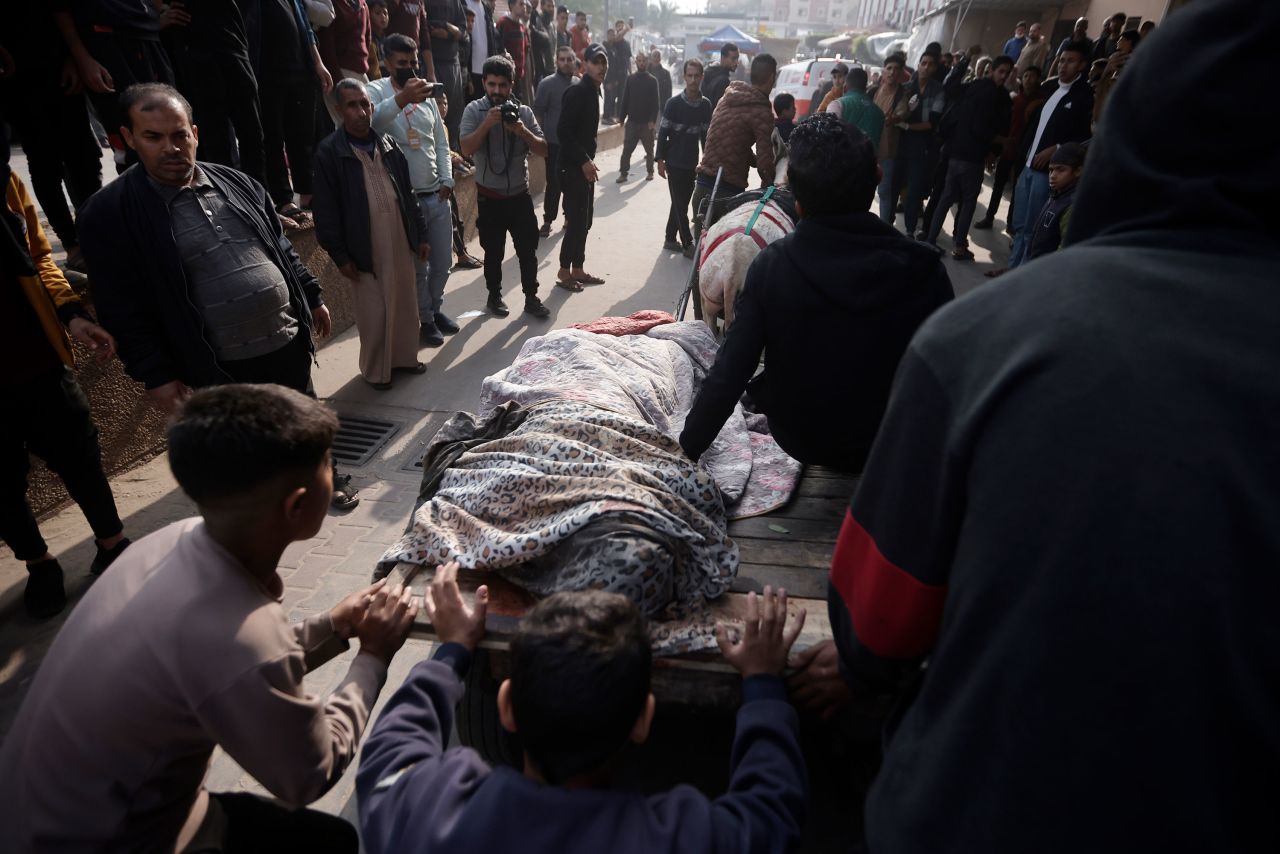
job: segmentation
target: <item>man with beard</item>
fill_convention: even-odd
[[[594,161],[600,117],[600,92],[607,74],[609,58],[603,46],[593,43],[584,50],[583,75],[579,83],[568,88],[563,96],[561,113],[557,131],[560,143],[560,177],[564,200],[566,232],[561,244],[557,285],[573,292],[581,292],[583,284],[603,284],[603,280],[584,271],[586,238],[592,223],[593,211],[593,193],[600,173]]]
[[[540,238],[550,237],[552,223],[558,214],[561,196],[559,168],[559,142],[558,127],[565,90],[579,82],[574,75],[576,59],[570,46],[565,45],[557,48],[556,61],[556,72],[548,76],[541,81],[535,94],[533,109],[536,119],[545,132],[548,148],[545,164],[547,185],[544,195],[543,224],[540,231]]]

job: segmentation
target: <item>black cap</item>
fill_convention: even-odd
[[[608,55],[604,47],[598,43],[591,43],[585,49],[583,55],[583,60],[589,62],[604,58],[607,63]]]
[[[837,62],[832,68],[830,74],[838,74],[847,75],[849,70],[847,65],[841,62]]]

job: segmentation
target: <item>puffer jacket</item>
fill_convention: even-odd
[[[74,359],[65,325],[78,315],[90,319],[80,299],[69,285],[64,275],[53,260],[51,247],[40,224],[34,203],[21,179],[6,168],[2,171],[9,173],[4,178],[4,204],[16,228],[25,233],[15,236],[30,255],[34,274],[30,275],[21,270],[16,277],[23,293],[30,303],[50,344],[64,364],[74,368]]]
[[[720,167],[724,168],[723,181],[740,188],[748,188],[750,166],[756,166],[765,186],[774,182],[775,161],[771,141],[774,125],[774,115],[768,96],[748,83],[740,81],[732,81],[715,108],[707,133],[702,160],[696,171],[713,178]]]

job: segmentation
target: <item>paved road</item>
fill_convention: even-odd
[[[595,224],[588,242],[588,269],[607,280],[576,295],[553,286],[562,225],[539,247],[541,294],[554,315],[540,321],[521,314],[518,273],[512,253],[504,267],[505,291],[514,313],[506,320],[480,314],[486,294],[480,270],[454,272],[446,293],[445,310],[458,317],[462,330],[441,348],[421,352],[429,367],[427,374],[400,379],[390,392],[373,391],[357,376],[358,341],[354,327],[319,354],[316,390],[340,411],[380,417],[398,424],[398,431],[371,463],[353,472],[364,500],[352,514],[330,516],[317,537],[289,548],[282,562],[286,608],[296,620],[328,607],[367,581],[374,562],[402,531],[410,512],[418,478],[409,468],[442,422],[458,409],[475,410],[482,378],[508,365],[528,338],[573,323],[650,308],[672,310],[689,272],[691,261],[661,250],[668,200],[665,181],[636,178],[621,186],[615,184],[618,151],[604,153],[601,164],[607,170],[597,195]],[[0,732],[7,730],[34,671],[62,621],[36,623],[23,615],[20,599],[26,571],[7,550],[0,557]],[[175,486],[163,455],[112,480],[127,533],[135,538],[194,513],[194,508]],[[87,570],[93,551],[91,535],[77,509],[71,506],[41,523],[47,540],[64,565],[73,606],[89,585]],[[973,247],[979,259],[968,265],[946,260],[959,294],[983,283],[981,272],[991,267],[991,246],[1002,264],[1008,243],[999,232],[978,232]],[[256,784],[226,757],[219,755],[210,774],[210,788],[256,790]],[[338,683],[353,652],[307,676],[307,689],[321,693]],[[413,641],[398,657],[383,695],[388,697],[412,663],[427,654],[429,645]],[[319,808],[353,815],[351,771],[319,804]],[[25,158],[15,151],[14,166],[25,177]]]

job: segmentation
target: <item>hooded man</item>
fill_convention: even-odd
[[[900,365],[884,423],[835,550],[828,601],[842,672],[864,694],[906,672],[911,690],[866,803],[866,839],[870,851],[1200,851],[1267,852],[1280,848],[1271,781],[1280,762],[1280,670],[1273,603],[1280,597],[1280,463],[1274,429],[1280,408],[1280,345],[1276,198],[1280,148],[1254,128],[1253,92],[1200,86],[1229,55],[1241,80],[1267,77],[1280,30],[1280,6],[1240,0],[1189,5],[1170,18],[1128,66],[1091,147],[1065,249],[1020,268],[936,313],[917,334]],[[832,650],[819,644],[800,657],[819,671]],[[1212,155],[1222,137],[1239,143],[1230,159]]]
[[[860,472],[885,408],[896,366],[913,333],[929,314],[954,296],[938,251],[906,237],[868,211],[880,179],[874,146],[860,130],[826,113],[801,122],[791,134],[788,179],[800,218],[794,232],[765,247],[753,261],[734,305],[734,320],[686,420],[679,440],[686,454],[695,461],[711,445],[746,389],[757,408],[768,416],[771,432],[786,452],[804,463]],[[762,352],[766,359],[766,369],[756,376]]]

